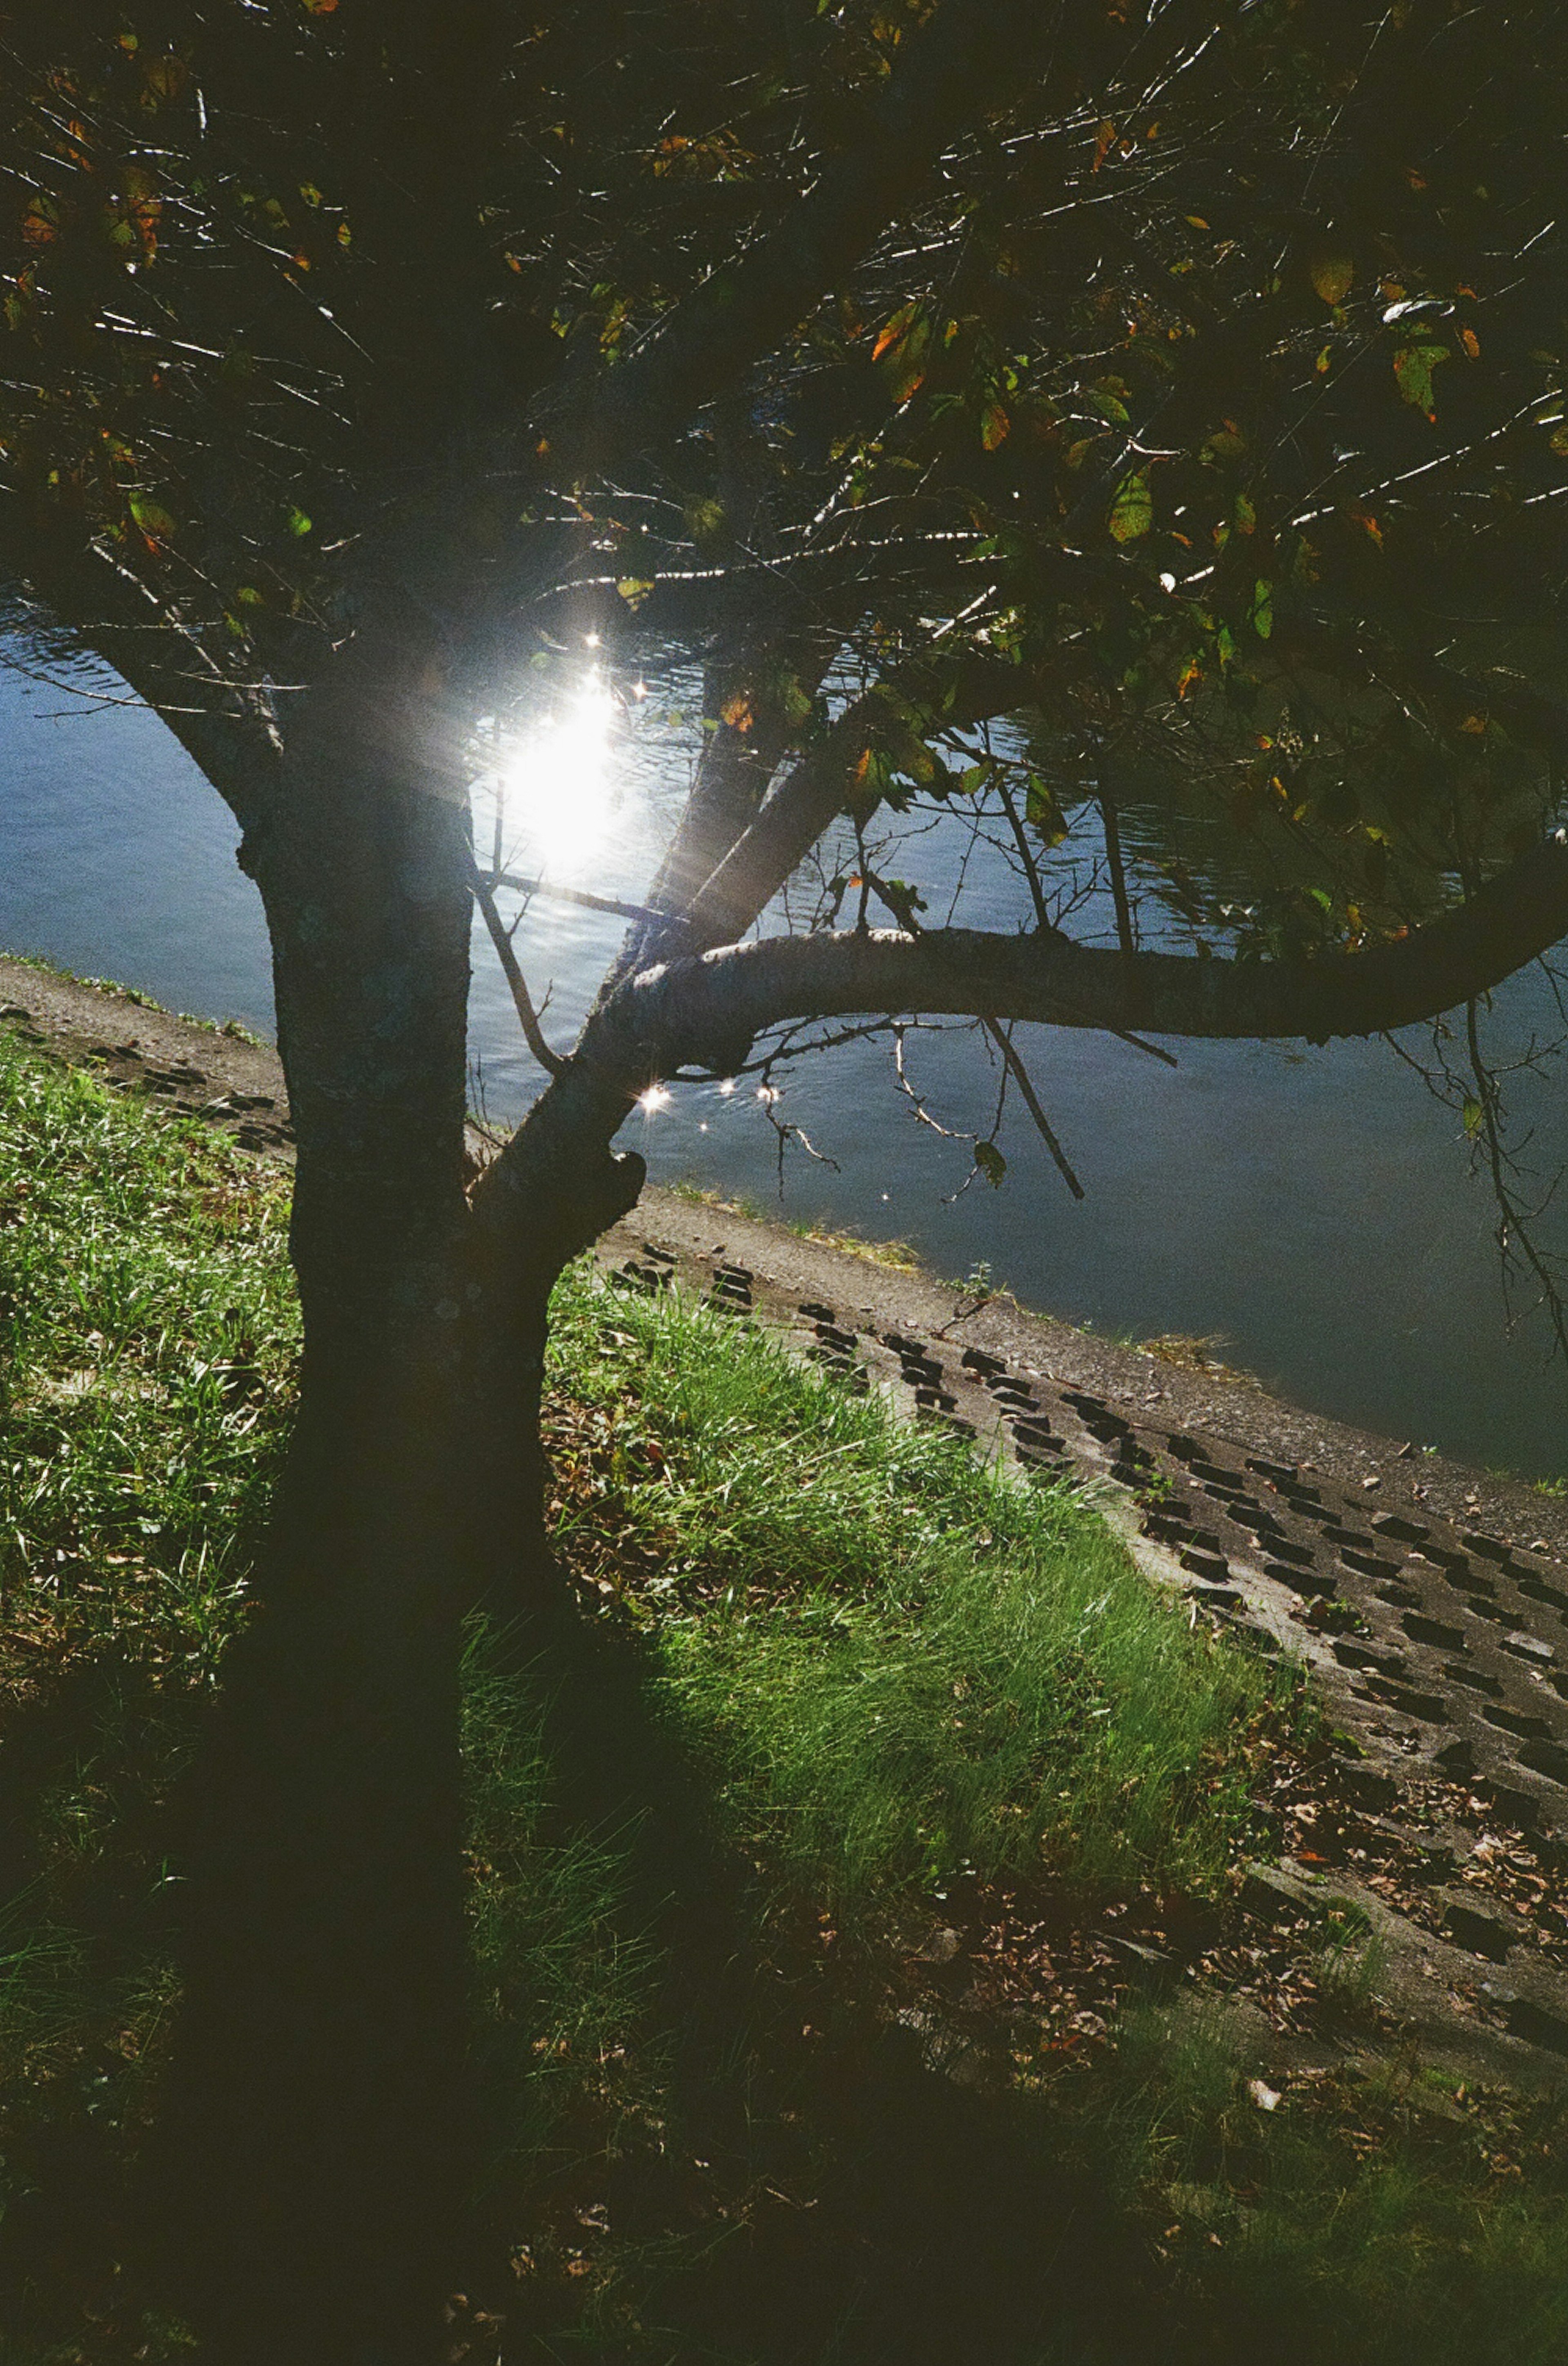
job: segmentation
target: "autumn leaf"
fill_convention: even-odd
[[[1310,268],[1311,284],[1321,299],[1331,307],[1340,305],[1348,291],[1354,278],[1354,264],[1349,258],[1339,254],[1325,254],[1314,258]]]
[[[1445,345],[1425,343],[1403,347],[1394,355],[1393,370],[1401,395],[1405,401],[1422,411],[1429,421],[1435,420],[1433,374],[1438,366],[1450,356]]]
[[[888,350],[901,344],[907,336],[919,310],[918,301],[910,300],[893,315],[880,332],[873,347],[873,360],[880,360]]]
[[[993,401],[987,406],[982,415],[980,431],[983,448],[988,452],[995,451],[1005,439],[1009,432],[1010,422],[1007,412],[1000,404]]]
[[[1110,513],[1109,524],[1111,535],[1122,545],[1138,538],[1149,531],[1153,522],[1153,505],[1147,470],[1133,472],[1122,481]]]
[[[58,236],[61,221],[61,209],[53,199],[41,193],[33,197],[22,218],[22,237],[30,245],[42,245],[51,242]]]

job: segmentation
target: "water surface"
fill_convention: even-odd
[[[1480,1462],[1547,1476],[1568,1469],[1568,1388],[1539,1318],[1505,1327],[1489,1193],[1472,1171],[1460,1123],[1383,1045],[1174,1044],[1176,1071],[1111,1039],[1068,1030],[1020,1029],[1018,1040],[1088,1194],[1073,1202],[1021,1112],[1001,1138],[1010,1169],[1000,1190],[969,1180],[970,1151],[924,1125],[897,1085],[886,1042],[854,1043],[775,1081],[782,1097],[763,1103],[756,1085],[677,1087],[626,1129],[660,1179],[688,1177],[787,1217],[910,1240],[938,1269],[961,1278],[983,1265],[1027,1302],[1116,1335],[1218,1335],[1223,1354],[1301,1403]],[[178,1010],[271,1029],[270,967],[258,896],[233,862],[237,832],[225,808],[160,721],[133,704],[100,704],[0,671],[0,945],[140,987]],[[641,896],[689,771],[694,733],[666,719],[682,682],[666,679],[645,704],[617,701],[585,669],[571,696],[552,695],[504,744],[506,852],[518,867],[627,899]],[[621,936],[621,922],[541,896],[532,902],[516,940],[536,992],[551,991],[546,1030],[563,1044]],[[471,1029],[476,1088],[495,1118],[515,1117],[538,1088],[488,938],[476,929]],[[919,1032],[907,1042],[908,1076],[944,1126],[985,1129],[998,1079],[971,1035]],[[1558,1017],[1545,979],[1532,971],[1498,995],[1492,1025],[1500,1044],[1551,1031]],[[1562,1074],[1524,1086],[1520,1117],[1538,1131],[1529,1156],[1545,1172],[1568,1158]],[[1006,906],[1010,882],[981,880],[976,918]],[[787,1141],[781,1167],[775,1122],[801,1127],[826,1165]],[[487,847],[491,806],[481,794],[477,815]]]

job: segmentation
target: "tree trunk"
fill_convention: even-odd
[[[538,1422],[549,1294],[564,1264],[636,1200],[643,1162],[608,1154],[630,1097],[614,1065],[579,1059],[544,1098],[476,1208],[465,1197],[466,1023],[471,910],[468,804],[460,765],[422,753],[445,746],[415,631],[355,638],[342,670],[292,717],[272,809],[245,842],[271,928],[279,1034],[298,1149],[291,1245],[305,1322],[301,1397],[250,1627],[230,1655],[211,1732],[196,1774],[188,1859],[186,1993],[161,2164],[193,2308],[225,2366],[392,2366],[433,2356],[468,2161],[463,2081],[467,2011],[457,1664],[464,1613],[480,1597],[509,1620],[552,1606]]]
[[[252,1626],[234,1650],[194,1794],[186,1986],[168,2146],[196,2307],[223,2361],[392,2361],[432,2355],[459,2180],[465,1989],[457,1684],[460,1616],[474,1583],[463,1482],[464,1374],[473,1326],[461,1318],[468,898],[467,808],[446,775],[423,764],[396,669],[356,661],[354,677],[313,694],[290,732],[278,801],[265,835],[247,845],[272,928],[279,1032],[299,1148],[291,1245],[305,1319],[301,1400]]]

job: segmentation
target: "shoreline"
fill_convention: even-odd
[[[1519,1476],[1488,1470],[1290,1403],[1248,1375],[1218,1366],[1186,1367],[1143,1346],[1122,1345],[1021,1305],[1004,1290],[983,1301],[917,1263],[882,1261],[874,1244],[839,1245],[689,1189],[649,1183],[637,1208],[596,1245],[601,1261],[635,1256],[650,1232],[684,1256],[709,1257],[714,1248],[810,1299],[846,1302],[887,1328],[951,1335],[956,1344],[1037,1368],[1054,1380],[1210,1433],[1252,1453],[1359,1487],[1374,1475],[1390,1498],[1417,1501],[1444,1517],[1487,1529],[1522,1547],[1540,1541],[1555,1557],[1568,1561],[1568,1501]],[[115,1087],[142,1091],[171,1111],[217,1124],[246,1150],[287,1162],[293,1155],[281,1066],[276,1051],[251,1033],[168,1012],[135,991],[101,980],[79,980],[36,961],[0,954],[0,1014],[53,1055],[91,1068]]]

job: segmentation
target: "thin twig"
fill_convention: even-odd
[[[1012,1045],[1009,1032],[993,1018],[985,1019],[985,1028],[1000,1051],[1005,1063],[1018,1087],[1032,1120],[1074,1199],[1083,1200],[1087,1195],[1042,1107],[1024,1065]]]
[[[1118,813],[1114,799],[1101,787],[1100,801],[1119,941],[1122,953],[1131,957],[1136,948],[1121,842]]]
[[[669,927],[671,916],[646,907],[603,896],[585,891],[555,885],[541,878],[524,878],[497,869],[488,883],[490,887],[501,886],[529,896],[536,895],[638,922]]]
[[[482,913],[501,965],[506,977],[528,1047],[540,1065],[554,1078],[564,1074],[568,1064],[551,1049],[543,1034],[538,1017],[509,935],[502,923],[490,885],[470,856],[470,886]]]

